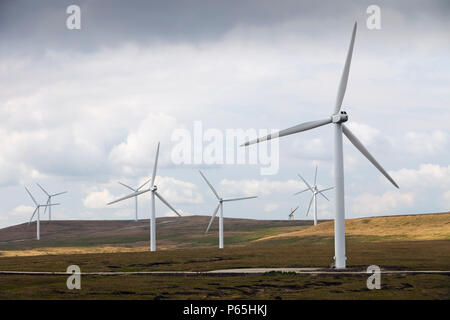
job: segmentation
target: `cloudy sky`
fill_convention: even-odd
[[[268,219],[286,219],[290,208],[300,205],[299,218],[304,216],[309,201],[308,194],[292,196],[305,187],[296,175],[300,173],[309,180],[313,180],[315,164],[319,166],[318,181],[321,187],[332,186],[332,126],[327,126],[284,138],[279,142],[279,171],[273,175],[262,175],[259,164],[175,164],[171,155],[176,144],[172,133],[182,130],[193,133],[195,124],[199,120],[203,129],[224,133],[231,129],[282,129],[306,121],[326,118],[332,111],[353,24],[357,20],[358,27],[349,81],[343,107],[349,114],[349,125],[365,145],[401,186],[397,191],[349,142],[345,141],[346,217],[449,211],[450,205],[450,8],[448,1],[325,1],[271,1],[267,0],[221,1],[202,0],[182,1],[6,1],[0,3],[0,228],[27,221],[33,210],[32,203],[24,189],[27,185],[40,202],[45,202],[45,196],[36,186],[37,181],[51,192],[70,191],[58,199],[62,205],[54,209],[53,219],[128,219],[133,217],[133,203],[129,201],[107,208],[106,202],[128,193],[117,181],[137,186],[148,178],[152,170],[157,142],[161,142],[157,184],[163,196],[184,214],[211,214],[215,207],[215,198],[197,172],[200,168],[224,197],[257,194],[259,199],[226,205],[225,216]],[[377,4],[381,10],[381,30],[369,30],[366,25],[367,6]],[[81,7],[81,30],[68,30],[66,7],[72,4]],[[319,200],[319,218],[332,218],[332,202]],[[148,219],[150,206],[148,196],[140,200],[140,217]],[[158,205],[158,216],[168,215],[168,208]],[[224,153],[237,149],[225,144]]]

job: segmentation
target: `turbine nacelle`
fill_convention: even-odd
[[[334,115],[331,117],[332,123],[342,123],[347,121],[348,120],[348,116],[346,112],[344,111],[340,111],[339,113]]]

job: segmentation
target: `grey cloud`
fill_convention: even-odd
[[[124,42],[164,42],[168,41],[189,42],[213,41],[222,36],[237,26],[264,27],[291,21],[305,21],[302,32],[313,35],[320,34],[320,30],[340,28],[357,19],[364,19],[366,15],[365,9],[372,1],[322,1],[318,2],[287,0],[282,1],[262,0],[227,1],[196,0],[186,1],[146,1],[142,0],[126,1],[113,0],[109,1],[68,0],[54,1],[7,0],[0,3],[0,36],[7,41],[2,46],[9,50],[17,50],[25,52],[32,50],[36,53],[50,49],[69,49],[87,51]],[[448,21],[450,9],[449,1],[433,1],[429,2],[417,1],[377,1],[382,8],[393,9],[412,22],[419,17],[430,16],[437,21]],[[66,15],[65,8],[72,3],[80,6],[82,11],[82,31],[68,31],[65,26]]]

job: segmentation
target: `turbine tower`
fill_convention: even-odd
[[[345,216],[344,193],[344,177],[343,158],[342,135],[343,133],[357,149],[396,187],[399,188],[397,184],[368,151],[359,140],[344,123],[348,120],[348,116],[346,112],[341,110],[348,79],[357,26],[355,22],[344,68],[341,78],[333,113],[325,119],[307,122],[285,129],[273,134],[247,142],[242,145],[248,145],[276,138],[301,132],[329,124],[333,124],[334,138],[334,169],[335,201],[335,267],[343,270],[346,266],[345,243]]]
[[[243,200],[257,198],[257,196],[246,197],[225,199],[221,198],[213,187],[201,171],[199,170],[200,175],[201,175],[212,191],[218,200],[218,204],[211,218],[208,226],[205,232],[206,234],[209,230],[220,207],[219,226],[219,247],[221,250],[224,246],[223,233],[223,202],[227,202]]]
[[[37,217],[36,232],[36,236],[37,240],[40,240],[40,208],[43,207],[48,207],[56,205],[59,205],[59,203],[51,204],[47,204],[43,205],[39,204],[36,200],[32,195],[28,189],[28,188],[25,187],[26,190],[29,195],[34,203],[35,203],[36,207],[30,219],[29,224],[30,224],[33,218],[37,211]]]
[[[293,210],[291,207],[291,211],[289,215],[289,220],[294,220],[294,212],[300,207],[298,206]]]
[[[312,187],[308,183],[299,173],[298,175],[303,181],[307,187],[308,188],[304,190],[296,193],[293,195],[297,195],[309,190],[312,192],[312,196],[306,213],[306,216],[308,216],[312,203],[314,203],[314,225],[317,225],[317,195],[320,195],[319,194],[323,197],[328,201],[330,200],[322,193],[324,192],[333,189],[333,187],[328,188],[320,190],[317,186],[317,174],[318,166],[316,166],[314,181],[314,183]]]
[[[53,194],[49,194],[38,182],[37,185],[47,196],[48,197],[47,202],[46,204],[50,206],[48,206],[49,212],[49,221],[51,221],[51,201],[52,197],[53,197],[67,193],[67,191],[57,193]],[[44,215],[47,209],[47,205],[44,210]]]
[[[162,196],[162,195],[157,192],[157,186],[153,183],[155,183],[156,173],[158,160],[160,143],[158,142],[153,172],[151,179],[149,188],[144,190],[138,191],[116,200],[107,204],[110,205],[119,202],[123,200],[138,196],[142,194],[147,192],[151,192],[151,206],[152,208],[150,222],[150,251],[156,251],[156,229],[155,196],[159,198],[166,206],[179,216],[181,216]]]
[[[119,181],[118,183],[127,188],[133,191],[133,192],[137,192],[145,186],[151,179],[148,180],[137,188],[135,189]],[[135,196],[135,220],[137,223],[138,219],[138,196]]]

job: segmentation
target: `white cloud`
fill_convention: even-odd
[[[131,130],[125,141],[113,147],[108,157],[112,164],[123,167],[124,173],[133,175],[135,168],[147,168],[153,165],[156,153],[157,144],[161,141],[160,152],[158,162],[159,166],[169,163],[169,159],[170,137],[173,130],[180,127],[175,118],[161,113],[156,114],[149,114],[140,122],[136,128]]]
[[[93,191],[91,192],[82,200],[83,204],[86,208],[93,209],[105,208],[109,202],[115,200],[115,197],[111,194],[109,190],[105,189],[103,189],[99,191]]]
[[[398,191],[389,191],[379,195],[375,195],[368,193],[364,193],[352,198],[351,201],[351,205],[352,213],[358,215],[375,215],[390,214],[395,213],[392,211],[402,208],[409,208],[413,206],[415,202],[415,198],[413,192],[407,192],[403,193]]]
[[[433,155],[444,152],[449,152],[449,137],[448,133],[441,130],[435,130],[431,132],[422,132],[410,131],[405,134],[405,140],[404,145],[405,149],[411,153],[415,154],[424,155]]]
[[[16,218],[31,218],[31,216],[33,212],[35,209],[35,207],[24,205],[20,205],[16,207],[8,214],[8,215],[12,216]]]
[[[266,196],[274,193],[283,194],[288,194],[300,191],[306,188],[303,182],[295,180],[279,181],[271,181],[267,179],[259,180],[255,179],[243,180],[232,180],[224,179],[220,182],[220,186],[223,193],[229,195],[243,195],[247,196],[260,195]]]
[[[279,208],[279,204],[275,203],[267,203],[269,204],[265,204],[264,209],[265,212],[272,212],[278,209]]]
[[[198,204],[203,202],[202,195],[198,191],[196,186],[192,183],[180,180],[170,177],[166,177],[156,176],[155,183],[158,187],[158,192],[170,203],[183,203]]]
[[[192,183],[176,179],[171,177],[157,176],[154,183],[158,186],[158,192],[172,205],[177,203],[196,204],[202,203],[203,201],[202,195],[198,192],[197,187]],[[123,188],[127,192],[117,195],[113,195],[108,189],[119,186],[115,181],[111,181],[99,187],[86,187],[84,191],[88,194],[86,196],[82,201],[85,208],[94,209],[106,208],[108,203],[128,194],[132,193],[133,191]],[[127,201],[126,200],[114,204],[114,208],[122,208],[127,206]],[[117,216],[125,216],[129,215],[129,212],[121,212],[115,211]],[[145,179],[140,179],[140,183],[143,183]]]
[[[348,124],[348,126],[351,130],[365,146],[369,146],[374,143],[376,139],[380,136],[380,131],[366,124],[350,121]]]
[[[397,171],[389,171],[389,172],[402,189],[423,189],[427,188],[444,189],[450,189],[450,165],[446,167],[435,164],[421,164],[418,169],[408,169],[404,168]]]
[[[317,137],[306,138],[300,137],[296,137],[292,143],[291,152],[297,156],[297,157],[311,159],[321,159],[328,158],[330,154],[330,150],[329,146],[325,145],[324,139]]]

